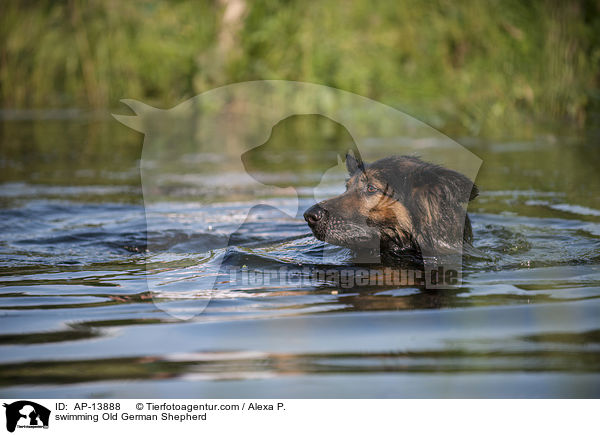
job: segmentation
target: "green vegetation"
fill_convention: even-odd
[[[120,98],[133,98],[167,108],[199,93],[221,85],[247,80],[280,79],[316,82],[364,95],[404,110],[450,134],[474,134],[515,137],[533,135],[535,125],[560,122],[582,128],[597,120],[600,104],[600,2],[592,0],[570,1],[461,1],[439,0],[434,2],[361,0],[346,2],[327,0],[318,2],[258,0],[184,1],[114,0],[28,1],[0,2],[0,104],[4,109],[75,107],[105,110],[119,106]]]

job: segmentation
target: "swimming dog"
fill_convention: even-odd
[[[357,252],[368,250],[379,250],[380,260],[387,264],[393,264],[406,257],[421,258],[424,253],[432,254],[441,251],[460,251],[464,243],[472,243],[472,229],[465,205],[478,195],[478,188],[469,178],[457,172],[412,156],[393,156],[381,159],[369,164],[348,154],[346,158],[346,165],[349,175],[344,193],[310,207],[304,214],[304,218],[317,239],[332,244],[349,248]]]

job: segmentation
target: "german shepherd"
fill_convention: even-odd
[[[381,262],[385,264],[396,264],[407,256],[422,259],[423,253],[435,253],[441,250],[460,251],[464,243],[472,243],[472,229],[465,205],[478,195],[478,189],[469,178],[455,171],[409,156],[392,156],[367,164],[347,153],[346,166],[349,173],[345,193],[312,206],[303,214],[316,239],[357,251],[378,250]]]

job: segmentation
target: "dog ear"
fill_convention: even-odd
[[[360,170],[364,172],[364,164],[360,158],[360,155],[357,160],[352,153],[348,152],[346,155],[346,166],[348,171],[350,175],[354,174],[356,171]]]

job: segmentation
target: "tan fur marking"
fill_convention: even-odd
[[[383,196],[384,199],[373,209],[369,210],[368,215],[371,220],[385,224],[393,224],[394,227],[398,227],[407,231],[411,231],[413,226],[409,212],[401,203],[390,198]]]

